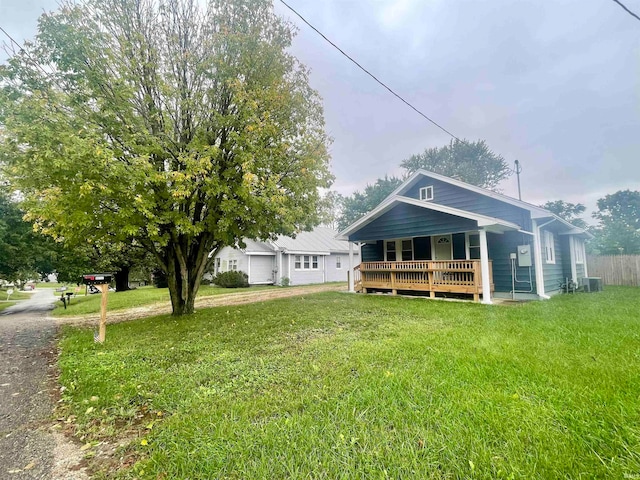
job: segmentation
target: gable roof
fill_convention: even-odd
[[[468,190],[529,211],[532,219],[548,219],[552,222],[558,222],[570,229],[572,234],[579,234],[584,236],[593,237],[588,232],[575,226],[547,210],[541,207],[495,192],[442,175],[422,169],[420,169],[410,176],[374,209],[345,229],[339,234],[338,238],[345,239],[351,234],[368,224],[399,203],[408,203],[420,207],[478,221],[478,226],[488,227],[489,230],[501,231],[514,229],[519,230],[520,226],[504,220],[446,206],[431,202],[424,202],[413,198],[405,197],[404,194],[423,178],[428,177]]]

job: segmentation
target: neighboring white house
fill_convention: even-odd
[[[288,278],[291,285],[298,285],[342,281],[346,282],[349,265],[349,247],[347,241],[336,239],[337,231],[324,227],[318,227],[310,232],[301,232],[294,238],[283,236],[274,241],[263,242],[244,239],[245,249],[225,247],[218,253],[214,261],[214,274],[232,270],[244,271],[248,276],[249,284],[280,284],[283,278]],[[354,250],[354,266],[359,263],[358,249]]]

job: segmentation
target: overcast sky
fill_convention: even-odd
[[[518,158],[523,168],[521,179],[523,200],[538,204],[557,199],[585,203],[591,213],[598,198],[621,189],[640,190],[640,23],[611,0],[532,1],[526,0],[286,0],[305,18],[373,73],[419,109],[460,138],[485,140],[491,149],[511,163]],[[311,83],[324,99],[327,132],[335,139],[331,148],[335,190],[347,195],[386,174],[400,174],[399,163],[410,155],[447,144],[451,138],[408,108],[341,55],[276,0],[276,11],[300,27],[292,52],[311,69]],[[0,0],[0,25],[20,42],[35,35],[37,16],[45,9],[55,8],[55,0]],[[505,194],[518,197],[515,175],[501,186]],[[624,4],[640,15],[640,0],[625,0]]]

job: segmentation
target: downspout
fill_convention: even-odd
[[[577,269],[576,262],[575,243],[575,239],[573,235],[569,235],[568,238],[569,242],[570,258],[571,276],[573,284],[577,284]]]

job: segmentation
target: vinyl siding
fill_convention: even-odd
[[[318,269],[314,270],[311,269],[307,270],[302,269],[298,270],[295,269],[295,255],[291,254],[292,255],[284,255],[289,258],[290,266],[290,272],[291,274],[290,279],[291,285],[298,285],[324,283],[324,269],[323,256],[318,256]]]
[[[548,295],[561,291],[561,285],[564,281],[565,277],[564,272],[564,266],[565,258],[569,258],[569,252],[567,248],[566,255],[562,247],[561,237],[554,232],[554,239],[555,264],[546,263],[544,255],[544,244],[543,247],[543,256],[542,261],[545,293]],[[541,241],[544,242],[544,234],[542,233],[545,229],[541,230]],[[565,261],[569,265],[570,259]],[[569,272],[569,278],[571,275]]]
[[[384,243],[381,239],[375,243],[368,243],[362,246],[361,250],[362,252],[362,262],[380,261],[384,261],[384,253],[383,249],[384,247]]]
[[[496,292],[510,292],[512,289],[512,279],[510,254],[517,252],[517,246],[522,245],[529,244],[533,253],[533,241],[531,236],[515,232],[507,232],[501,235],[499,234],[488,233],[487,238],[489,257],[493,265],[493,278]],[[527,280],[527,283],[516,283],[516,290],[529,290],[530,286],[528,282],[529,278],[529,267],[516,267],[516,275],[519,280]],[[536,293],[535,280],[535,267],[531,265],[532,293]]]
[[[432,211],[411,205],[401,204],[396,206],[369,224],[360,229],[349,237],[349,241],[358,241],[403,238],[434,235],[477,230],[477,222],[464,218],[439,212]]]
[[[453,259],[466,259],[466,253],[465,234],[461,233],[452,235],[453,253]]]
[[[224,247],[218,254],[216,258],[220,258],[221,262],[221,272],[229,270],[228,265],[229,260],[238,260],[238,266],[237,270],[247,273],[248,268],[248,264],[247,257],[242,251],[229,247]]]
[[[414,260],[432,260],[431,249],[431,237],[416,237],[413,239],[414,247]]]
[[[404,196],[416,199],[419,199],[419,192],[420,188],[428,186],[433,186],[434,198],[431,202],[471,212],[502,219],[519,225],[526,230],[531,231],[530,211],[503,202],[499,200],[444,182],[426,177],[423,179],[405,193]]]
[[[349,269],[349,256],[344,254],[333,254],[333,253],[325,257],[325,264],[326,274],[325,278],[326,282],[347,282],[347,273]],[[354,251],[354,266],[360,263],[358,255],[357,256]],[[341,268],[339,269],[336,267],[337,257],[341,257]]]

